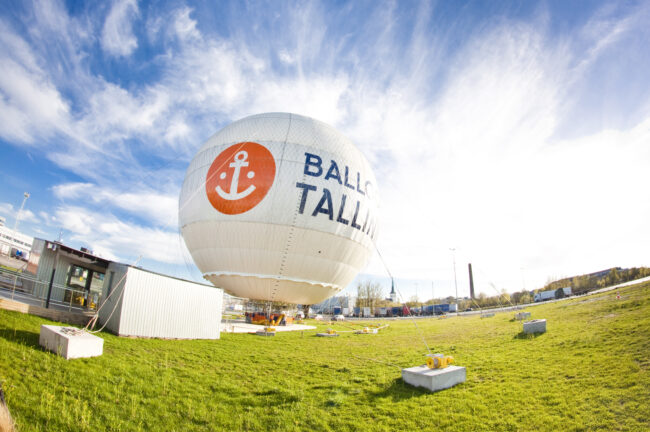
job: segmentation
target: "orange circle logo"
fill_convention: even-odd
[[[270,151],[262,145],[252,142],[243,142],[231,146],[221,152],[213,162],[208,171],[206,179],[206,191],[208,199],[214,208],[222,213],[232,215],[244,213],[253,208],[263,199],[272,185],[275,177],[275,161]]]

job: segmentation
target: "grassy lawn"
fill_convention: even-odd
[[[603,430],[650,430],[650,283],[620,289],[622,300],[612,292],[528,308],[534,318],[547,318],[547,333],[533,337],[521,335],[522,323],[512,321],[513,313],[499,313],[490,319],[474,316],[418,320],[416,328],[411,320],[393,321],[377,335],[343,334],[337,338],[316,338],[315,331],[281,333],[272,339],[245,334],[225,334],[217,341],[141,340],[101,334],[105,341],[103,357],[67,361],[38,347],[39,325],[52,322],[36,317],[0,310],[0,377],[13,415],[20,431],[205,430],[257,430],[261,431],[322,430],[468,430],[530,431]],[[467,367],[467,383],[433,394],[403,384],[399,368],[423,364],[426,351],[422,336],[433,351],[453,355],[458,365]]]

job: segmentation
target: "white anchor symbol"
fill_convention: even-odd
[[[220,186],[216,186],[216,191],[219,195],[221,197],[226,200],[238,200],[244,198],[252,193],[256,189],[254,185],[250,185],[244,192],[237,193],[240,171],[242,167],[246,167],[250,164],[247,162],[248,154],[246,151],[241,151],[235,154],[233,162],[228,165],[234,169],[234,171],[231,183],[230,192],[226,193]],[[254,178],[254,172],[250,170],[247,174],[248,178]],[[226,173],[222,172],[219,177],[223,180],[226,176]]]

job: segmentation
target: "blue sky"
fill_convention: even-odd
[[[87,246],[105,257],[131,262],[143,254],[141,265],[187,279],[199,276],[177,233],[177,199],[186,166],[205,139],[232,121],[259,112],[286,111],[310,116],[331,124],[352,139],[371,162],[379,183],[382,204],[379,246],[405,297],[429,298],[433,282],[435,296],[453,294],[452,248],[456,249],[459,295],[467,295],[467,262],[473,262],[478,291],[533,289],[550,279],[617,266],[649,265],[650,112],[650,2],[456,2],[359,1],[351,2],[130,2],[4,1],[0,7],[0,210],[10,227],[25,190],[31,193],[20,226],[27,234],[54,239],[60,234],[70,246]],[[360,278],[386,275],[376,257]]]

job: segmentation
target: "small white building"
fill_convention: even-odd
[[[24,258],[28,259],[31,251],[34,238],[22,233],[18,231],[15,231],[0,223],[0,253],[7,255],[15,255],[15,251],[19,251]]]
[[[60,243],[36,238],[34,242],[32,253],[26,267],[22,291],[42,300],[43,307],[66,307],[75,313],[99,310],[99,323],[111,332],[124,336],[190,339],[218,339],[222,314],[223,290],[204,284],[180,279],[104,259],[83,248],[78,250]]]
[[[223,290],[212,286],[170,277],[124,264],[111,262],[106,272],[102,296],[103,301],[99,311],[99,322],[112,332],[122,336],[188,339],[219,339],[222,313]]]

